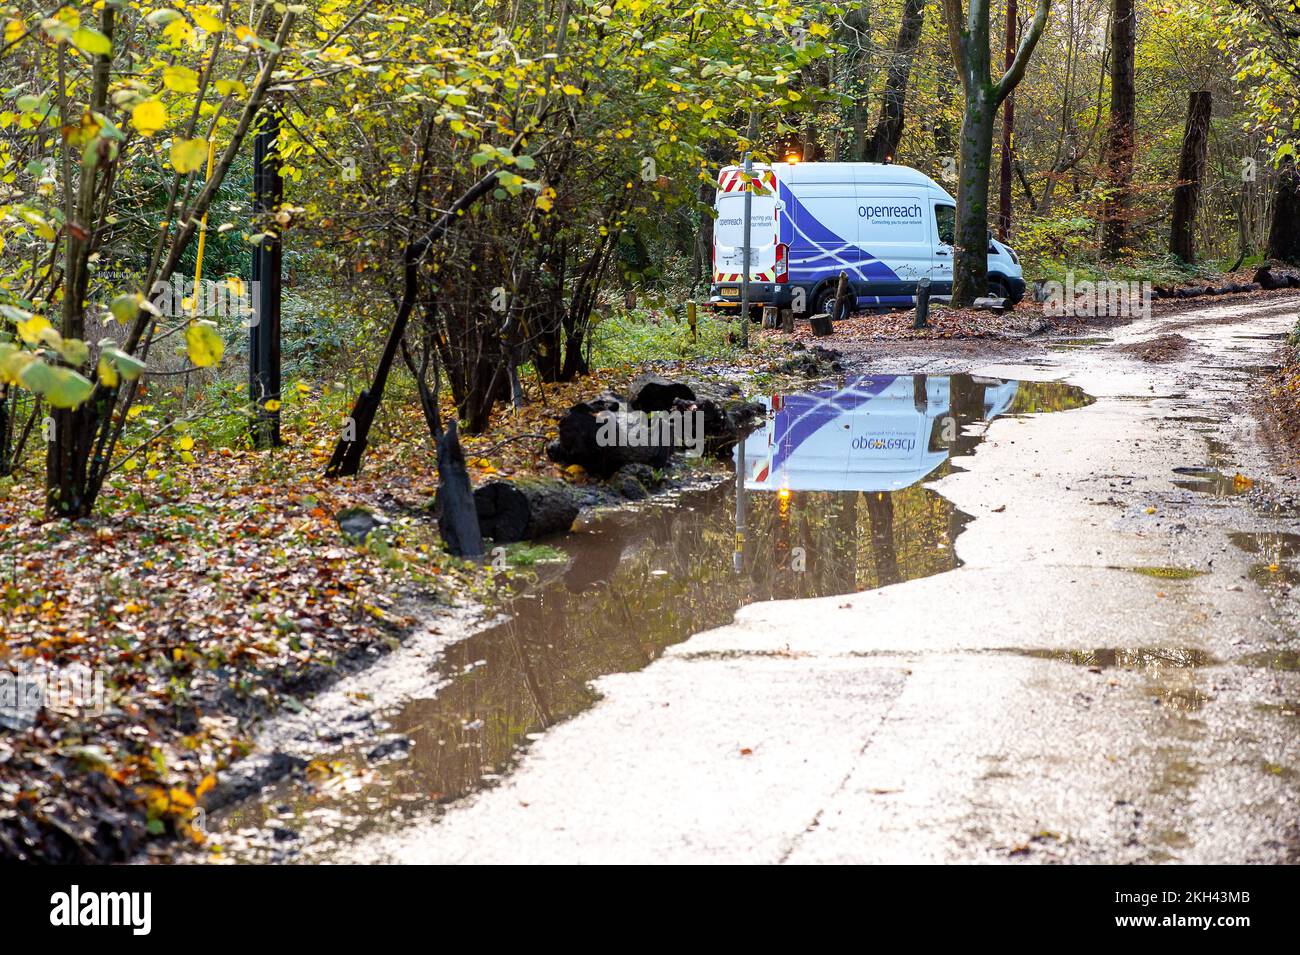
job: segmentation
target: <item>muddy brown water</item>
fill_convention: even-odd
[[[591,682],[606,674],[638,670],[693,634],[728,623],[739,608],[752,602],[846,594],[939,573],[958,566],[953,544],[969,518],[924,483],[950,472],[954,459],[972,453],[991,417],[1077,408],[1092,400],[1076,387],[1054,382],[1016,382],[970,376],[906,376],[857,378],[837,388],[770,398],[768,427],[746,441],[747,523],[741,573],[732,567],[736,536],[734,481],[591,518],[553,545],[565,553],[565,562],[538,565],[536,588],[508,601],[487,627],[444,650],[438,663],[442,683],[434,696],[409,700],[381,716],[389,752],[378,753],[375,740],[323,754],[303,781],[286,781],[217,817],[212,828],[228,859],[254,860],[328,857],[331,846],[475,791],[506,773],[531,739],[589,707],[599,698]],[[873,449],[881,458],[837,454],[850,444]]]

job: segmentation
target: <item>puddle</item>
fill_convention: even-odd
[[[1074,665],[1101,669],[1116,668],[1129,669],[1162,668],[1187,669],[1215,665],[1218,661],[1206,652],[1191,648],[1103,648],[1091,650],[1065,649],[1010,649],[1002,651],[1040,659],[1054,660]]]
[[[1081,337],[1055,340],[1045,344],[1046,349],[1054,351],[1066,351],[1113,343],[1114,339],[1109,337]]]
[[[1142,682],[1139,688],[1154,704],[1189,713],[1199,710],[1213,698],[1198,687],[1195,672],[1200,668],[1219,664],[1218,660],[1204,651],[1192,648],[1103,648],[1094,650],[1060,649],[1014,649],[1006,651],[1039,659],[1050,660],[1086,668],[1095,673],[1110,671],[1128,671],[1140,674]],[[1125,686],[1125,680],[1112,678],[1107,682],[1112,686]]]
[[[499,621],[445,650],[439,661],[441,687],[433,698],[409,700],[395,710],[377,714],[389,732],[407,740],[375,760],[374,741],[322,755],[318,779],[285,782],[209,821],[228,858],[243,860],[324,857],[377,826],[387,827],[490,784],[509,769],[532,738],[592,705],[597,696],[590,683],[602,675],[638,670],[693,634],[728,623],[741,606],[758,601],[846,594],[944,572],[959,565],[952,544],[969,518],[922,482],[943,476],[981,441],[984,422],[999,416],[1077,408],[1093,400],[1074,386],[973,377],[916,375],[859,377],[837,389],[769,397],[767,424],[743,442],[745,539],[738,563],[735,481],[598,517],[551,544],[566,554],[566,565],[550,565],[535,591],[510,601]]]
[[[1259,586],[1288,588],[1300,584],[1300,541],[1300,534],[1277,531],[1258,532],[1234,532],[1229,535],[1229,540],[1236,546],[1247,553],[1258,556],[1260,560],[1250,565],[1247,571],[1248,578]]]
[[[1234,532],[1229,535],[1229,539],[1235,546],[1248,553],[1272,559],[1269,563],[1275,563],[1294,558],[1300,554],[1300,534],[1288,532],[1272,531],[1263,532]]]
[[[1256,653],[1239,658],[1235,662],[1240,665],[1255,668],[1288,671],[1300,670],[1300,651],[1294,650],[1280,650],[1276,651]]]

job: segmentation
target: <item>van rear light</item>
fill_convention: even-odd
[[[775,282],[783,284],[788,282],[788,245],[780,243],[775,246],[775,262],[774,266]]]

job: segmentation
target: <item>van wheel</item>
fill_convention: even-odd
[[[1008,311],[1014,308],[1010,301],[1010,292],[1004,281],[999,277],[993,276],[988,279],[988,296],[997,297],[1003,299],[1002,309]]]
[[[848,313],[852,308],[847,304],[843,314],[835,314],[835,307],[837,287],[835,282],[822,288],[814,298],[812,314],[829,314],[833,320],[837,321],[848,317]]]

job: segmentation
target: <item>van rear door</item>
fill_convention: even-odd
[[[714,283],[739,282],[743,268],[745,184],[740,167],[726,167],[720,174],[716,205],[717,217],[714,224]],[[751,213],[750,264],[750,281],[773,282],[775,277],[777,234],[777,202],[774,177],[770,170],[755,169]]]

